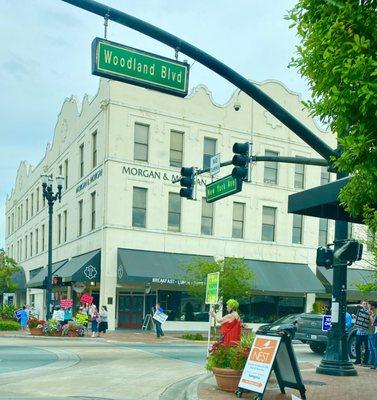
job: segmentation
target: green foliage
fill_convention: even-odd
[[[0,320],[0,331],[17,331],[20,329],[20,325],[17,322],[9,320]]]
[[[73,321],[70,321],[62,327],[62,336],[79,336],[81,337],[85,335],[85,326],[79,323],[74,319]]]
[[[50,335],[61,331],[61,329],[59,321],[53,319],[49,319],[51,320],[46,321],[44,325],[44,332],[46,335]]]
[[[215,367],[218,368],[228,368],[240,371],[244,369],[252,344],[254,340],[254,336],[250,334],[243,336],[237,346],[225,345],[218,342],[214,343],[207,358],[206,369],[210,371]]]
[[[228,258],[217,261],[209,262],[202,259],[197,259],[194,263],[184,265],[187,274],[182,278],[185,280],[192,283],[188,289],[189,294],[192,296],[203,299],[205,298],[206,287],[205,283],[207,278],[207,274],[220,271],[219,290],[219,297],[225,300],[231,298],[242,298],[250,296],[251,292],[251,288],[254,276],[252,272],[248,268],[243,258]]]
[[[86,325],[88,322],[89,318],[87,314],[77,313],[74,319],[77,324],[82,325]]]
[[[16,310],[17,309],[16,306],[12,305],[4,304],[0,304],[0,319],[7,320],[13,320],[14,318],[14,313]]]
[[[185,333],[181,335],[182,339],[191,340],[198,340],[202,341],[205,340],[205,339],[201,333]]]
[[[355,215],[362,215],[368,225],[377,231],[377,212],[376,208],[377,190],[377,95],[377,62],[376,58],[377,40],[377,0],[356,0],[333,1],[317,0],[298,0],[296,6],[289,12],[287,19],[292,21],[291,27],[295,27],[301,42],[297,49],[297,55],[289,65],[296,67],[302,76],[306,78],[312,90],[313,99],[304,104],[309,107],[311,114],[317,116],[330,127],[333,133],[337,135],[342,154],[335,162],[340,171],[351,174],[351,181],[342,191],[340,198],[348,211]]]
[[[326,303],[324,301],[320,300],[316,300],[313,304],[312,308],[312,312],[316,314],[323,314],[324,312],[324,308]]]
[[[33,317],[29,319],[28,324],[29,329],[42,328],[43,328],[45,321]]]
[[[3,249],[0,249],[0,294],[10,292],[14,292],[18,288],[17,284],[12,281],[12,276],[20,270],[20,268],[14,259],[7,256],[7,255]]]

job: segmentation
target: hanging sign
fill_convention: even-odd
[[[186,96],[188,91],[189,69],[189,64],[170,59],[130,47],[99,38],[95,38],[92,44],[92,73],[95,75],[152,89],[182,97]]]

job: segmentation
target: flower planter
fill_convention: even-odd
[[[213,367],[212,370],[215,376],[217,383],[219,389],[224,391],[231,392],[235,392],[238,387],[239,382],[243,371],[234,370],[229,368],[219,368]]]
[[[49,336],[59,337],[62,336],[62,335],[61,331],[58,331],[54,332],[47,333],[48,337]]]
[[[30,329],[30,334],[33,336],[42,336],[43,334],[43,329],[42,327],[40,328],[30,328],[29,331]]]

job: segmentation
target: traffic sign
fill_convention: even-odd
[[[239,192],[242,190],[242,181],[238,179],[232,177],[232,174],[206,185],[206,199],[207,203],[211,203],[220,199]]]
[[[323,315],[322,318],[322,331],[329,331],[331,328],[331,315]]]
[[[219,272],[214,272],[216,273],[210,273],[207,275],[206,296],[205,303],[208,304],[215,304],[218,302],[219,282]]]
[[[217,154],[211,157],[210,162],[210,174],[212,177],[216,175],[220,172],[220,153]]]
[[[157,55],[99,38],[95,38],[92,44],[92,73],[99,76],[132,84],[164,92],[182,97],[186,96],[188,91],[189,64],[170,59]]]

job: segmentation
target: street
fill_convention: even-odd
[[[174,342],[166,343],[129,343],[86,338],[78,339],[14,337],[0,337],[0,383],[2,388],[0,399],[44,399],[55,398],[98,399],[159,399],[178,398],[176,391],[182,392],[178,382],[190,378],[180,384],[185,386],[196,377],[205,373],[204,367],[206,350],[206,345],[202,343]],[[300,363],[310,362],[318,364],[321,357],[311,352],[307,345],[295,344],[296,355]],[[171,385],[171,389],[166,390]]]

